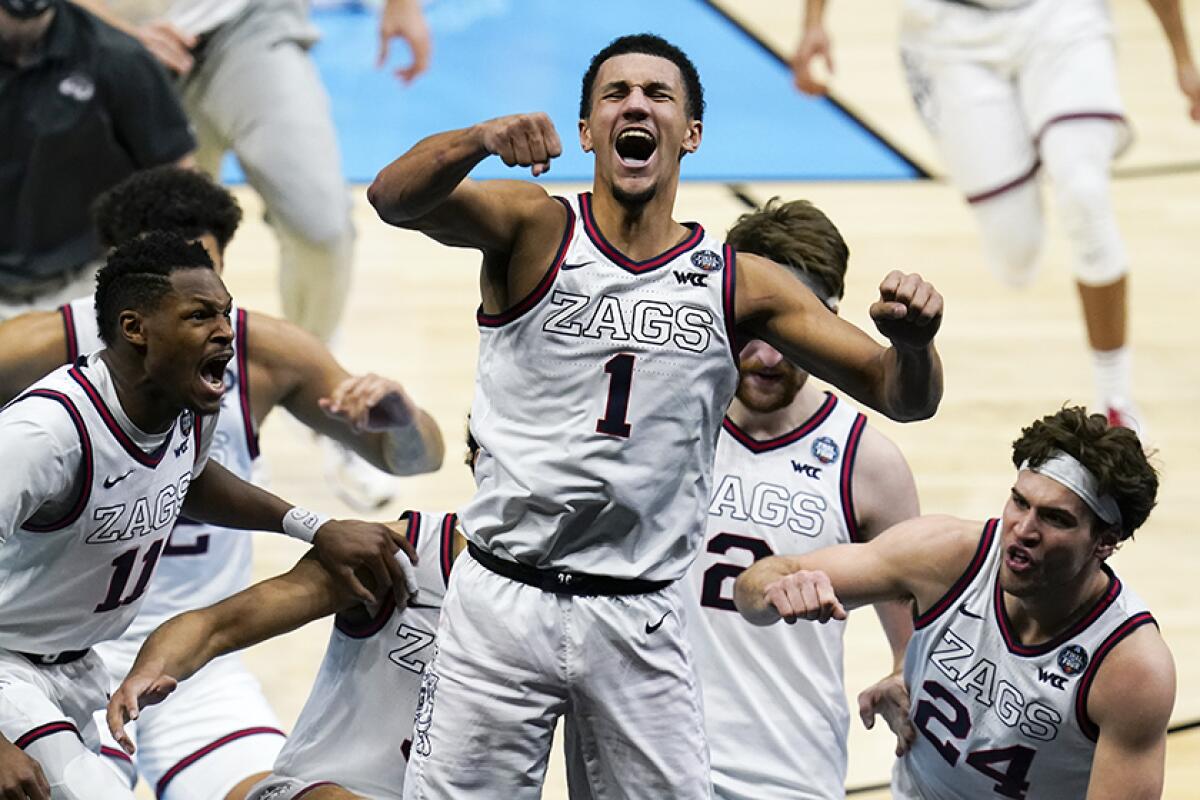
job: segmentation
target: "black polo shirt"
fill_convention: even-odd
[[[37,61],[18,67],[0,57],[0,289],[15,291],[76,268],[102,254],[90,217],[90,205],[97,196],[138,169],[179,160],[195,148],[195,139],[166,72],[138,42],[68,2],[60,2]]]

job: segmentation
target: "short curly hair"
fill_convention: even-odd
[[[175,232],[189,239],[195,239],[205,234],[213,234],[222,253],[235,233],[242,219],[242,211],[237,201],[229,191],[202,172],[170,165],[164,165],[136,172],[98,197],[92,207],[92,216],[100,240],[106,248],[116,247],[149,231],[162,230]]]
[[[111,347],[118,339],[118,322],[121,311],[132,309],[145,313],[153,310],[172,289],[170,275],[176,270],[198,268],[213,269],[213,263],[202,245],[188,240],[178,233],[163,231],[152,231],[120,245],[111,251],[104,266],[99,271],[96,278],[95,305],[99,334],[106,345]]]
[[[844,282],[849,256],[849,249],[838,229],[821,210],[805,199],[783,202],[776,196],[760,208],[742,215],[728,231],[725,241],[737,250],[765,257],[811,277],[826,291],[827,297],[839,300],[844,296]]]
[[[1156,503],[1159,481],[1157,471],[1150,463],[1136,434],[1127,428],[1110,426],[1104,414],[1089,414],[1083,407],[1071,406],[1042,418],[1023,429],[1021,435],[1013,444],[1013,464],[1018,468],[1027,461],[1035,467],[1043,463],[1057,451],[1065,452],[1080,462],[1096,477],[1099,491],[1114,498],[1121,513],[1120,541],[1130,538],[1145,521]]]
[[[704,93],[698,71],[692,61],[681,49],[659,36],[647,33],[619,37],[608,44],[593,57],[582,79],[579,113],[581,119],[587,119],[590,115],[595,80],[602,64],[613,57],[632,53],[651,55],[671,61],[680,71],[687,96],[687,113],[690,118],[701,122],[705,109]]]

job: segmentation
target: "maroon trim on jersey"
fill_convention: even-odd
[[[457,514],[451,513],[444,517],[441,534],[441,567],[444,584],[447,588],[454,559],[453,551],[454,547],[454,535],[458,519]]]
[[[200,455],[202,436],[202,417],[198,414],[193,414],[193,430],[195,449],[193,461],[194,466],[198,462]]]
[[[345,636],[355,639],[365,639],[373,636],[385,627],[395,610],[395,600],[389,590],[385,599],[375,614],[365,621],[353,621],[345,617],[343,612],[335,615],[335,628]],[[354,608],[366,610],[364,606],[359,605]]]
[[[273,727],[260,726],[237,730],[218,739],[199,749],[182,759],[165,772],[155,787],[156,796],[161,798],[170,782],[183,770],[219,748],[236,741],[250,736],[268,734],[286,737],[285,732]]]
[[[63,320],[67,355],[67,359],[65,363],[71,364],[79,357],[79,349],[74,317],[73,310],[70,304],[65,304],[57,308]]]
[[[975,204],[989,200],[1014,189],[1033,179],[1040,169],[1041,163],[1039,159],[1035,159],[1033,165],[1024,173],[1018,177],[994,188],[972,195],[966,196],[966,201],[970,204]]]
[[[101,745],[100,754],[103,756],[127,763],[132,764],[132,758],[122,750],[105,745]]]
[[[61,519],[45,524],[36,524],[26,521],[21,525],[22,529],[36,533],[44,533],[63,529],[76,521],[84,510],[90,497],[94,480],[93,448],[86,426],[79,411],[68,396],[56,391],[45,389],[35,389],[19,397],[16,402],[32,397],[40,397],[58,402],[66,409],[80,438],[81,448],[81,461],[79,469],[82,481],[80,493],[72,507]]]
[[[321,781],[315,783],[309,784],[294,796],[294,800],[299,800],[318,788],[335,785],[335,783],[330,781]]]
[[[607,241],[596,222],[592,212],[590,191],[579,194],[580,209],[585,231],[591,240],[604,256],[620,267],[635,274],[641,274],[665,265],[696,245],[702,240],[704,233],[702,226],[694,222],[683,223],[690,229],[689,235],[681,242],[660,254],[647,260],[637,261],[631,259]]]
[[[986,561],[995,537],[999,520],[991,519],[985,525],[976,550],[967,568],[947,592],[924,613],[914,618],[914,629],[918,630],[927,626],[948,609],[962,594],[981,570]]]
[[[791,432],[763,441],[758,441],[744,431],[726,415],[723,421],[724,430],[737,441],[755,454],[759,454],[780,448],[795,442],[812,432],[829,417],[837,403],[837,397],[826,391],[826,400],[811,417]]]
[[[1128,125],[1126,117],[1120,113],[1109,111],[1081,111],[1063,114],[1053,117],[1045,122],[1034,137],[1034,146],[1038,147],[1047,130],[1052,126],[1060,123],[1087,119],[1094,120],[1105,120],[1119,122]]]
[[[739,350],[736,333],[736,252],[732,246],[725,244],[723,250],[725,265],[725,273],[723,277],[723,289],[722,298],[725,328],[729,346],[735,367],[740,367]]]
[[[496,315],[484,313],[482,303],[477,310],[477,324],[482,327],[500,327],[513,321],[525,314],[543,299],[553,284],[568,251],[575,227],[575,214],[567,201],[560,197],[555,197],[563,206],[567,213],[566,226],[557,251],[551,264],[538,284],[530,293],[510,308]]]
[[[1083,734],[1092,741],[1097,741],[1100,729],[1090,718],[1087,713],[1087,701],[1093,681],[1103,660],[1119,642],[1145,624],[1153,624],[1158,628],[1158,623],[1149,612],[1145,611],[1134,615],[1120,625],[1100,644],[1076,687],[1075,710],[1077,722]]]
[[[422,516],[420,512],[411,510],[402,513],[398,519],[402,521],[407,520],[409,524],[405,534],[407,539],[415,551],[418,546],[420,535],[420,528]]]
[[[237,329],[235,340],[235,345],[238,373],[238,394],[246,443],[251,460],[257,459],[260,453],[258,436],[255,427],[251,409],[249,386],[247,312],[239,307],[236,313]]]
[[[854,465],[859,445],[868,419],[860,412],[852,426],[844,448],[840,480],[840,494],[843,517],[851,542],[861,542],[862,538],[858,526],[853,501],[852,478]]]
[[[99,392],[79,368],[70,368],[68,373],[81,387],[89,398],[109,430],[120,445],[134,460],[146,467],[155,468],[160,463],[170,444],[174,433],[174,425],[160,446],[150,453],[143,452],[120,426],[108,408]]]
[[[38,740],[47,736],[63,732],[69,732],[73,734],[82,742],[82,737],[74,724],[66,720],[62,720],[44,724],[30,730],[13,740],[13,744],[18,748],[23,750]]]
[[[993,600],[996,621],[1009,652],[1018,656],[1038,656],[1043,655],[1061,646],[1081,633],[1101,616],[1118,597],[1122,589],[1122,583],[1106,564],[1101,563],[1101,568],[1109,577],[1108,586],[1100,597],[1086,614],[1067,629],[1045,643],[1034,645],[1023,645],[1013,631],[1004,603],[998,574],[994,585]]]

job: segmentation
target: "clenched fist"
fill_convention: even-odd
[[[532,175],[536,177],[546,173],[550,167],[550,160],[562,154],[562,145],[554,125],[546,114],[541,112],[500,117],[478,124],[475,128],[487,152],[499,156],[507,166],[531,167]]]

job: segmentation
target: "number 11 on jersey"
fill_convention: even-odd
[[[604,416],[597,421],[596,432],[628,439],[631,429],[627,418],[635,358],[633,354],[620,354],[607,361],[603,370],[609,375],[609,387]]]

